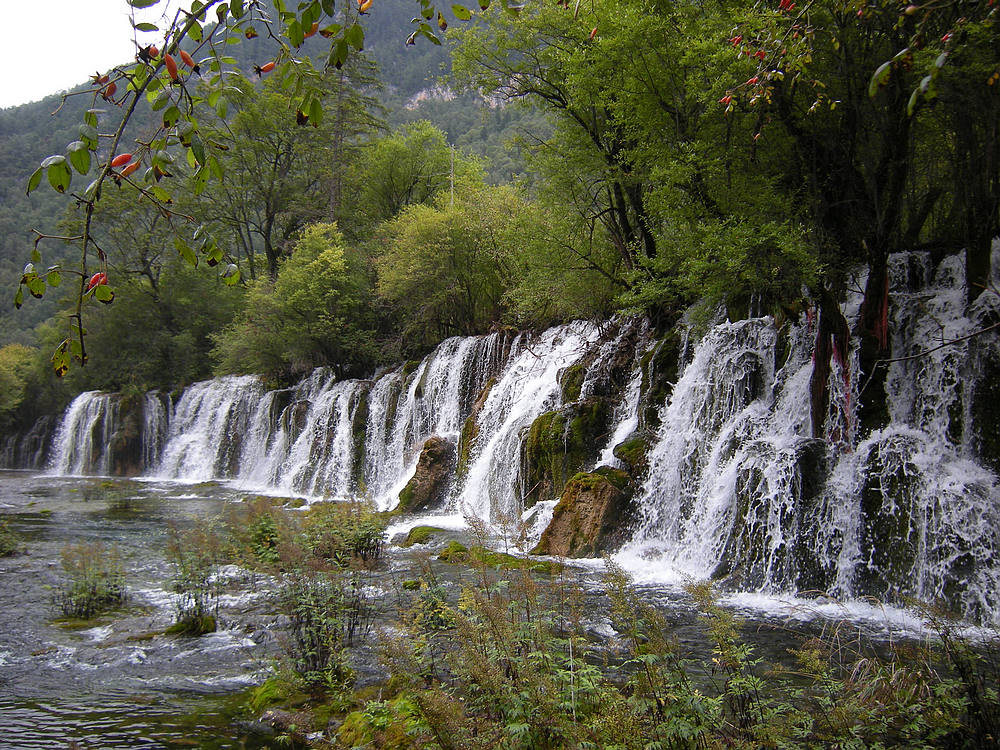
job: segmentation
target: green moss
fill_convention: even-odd
[[[402,374],[404,378],[408,377],[411,374],[420,366],[421,360],[408,360],[403,366]]]
[[[678,378],[680,339],[680,330],[675,327],[668,331],[652,349],[644,355],[640,361],[642,372],[642,379],[640,387],[640,427],[655,427],[659,425],[659,410],[669,397]]]
[[[19,536],[8,526],[8,521],[0,521],[0,557],[12,556],[20,551],[21,547]]]
[[[438,559],[443,562],[452,563],[466,563],[469,559],[469,551],[467,547],[459,542],[453,540],[449,542],[445,549],[438,555]]]
[[[476,564],[504,570],[520,569],[526,567],[530,570],[550,574],[561,570],[563,566],[555,561],[547,560],[534,560],[488,549],[481,546],[474,546],[469,548],[456,541],[451,541],[448,546],[438,557],[440,561],[452,564]]]
[[[613,449],[614,456],[626,464],[634,475],[643,474],[647,467],[647,455],[649,448],[649,440],[643,435],[637,435],[628,438]]]
[[[580,398],[582,387],[586,374],[586,370],[583,364],[577,363],[561,370],[558,376],[558,381],[561,387],[562,402],[565,404],[576,401]]]
[[[164,633],[168,635],[198,636],[217,631],[217,623],[216,618],[212,615],[204,615],[202,616],[194,616],[187,618],[181,620],[166,629]]]
[[[608,402],[602,399],[577,402],[560,410],[547,412],[539,416],[532,424],[523,447],[524,467],[526,485],[525,506],[529,507],[538,501],[552,498],[559,495],[570,477],[594,457],[600,437],[606,432],[609,413]]]
[[[445,531],[441,528],[424,525],[420,525],[412,528],[408,533],[406,539],[398,546],[405,547],[410,547],[417,544],[425,544],[429,541],[436,535]]]
[[[477,398],[469,416],[465,421],[462,428],[457,450],[457,456],[456,477],[464,476],[471,458],[472,448],[478,435],[478,425],[477,418],[490,392],[498,380],[494,377],[489,379]]]
[[[420,590],[421,586],[420,580],[416,579],[409,579],[402,582],[402,586],[403,590],[410,591],[416,591]]]

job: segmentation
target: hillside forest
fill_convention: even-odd
[[[413,2],[377,0],[378,7],[357,20],[365,29],[365,47],[331,66],[323,38],[302,40],[295,65],[309,70],[323,118],[299,115],[300,95],[278,76],[254,71],[268,54],[265,37],[234,46],[231,74],[219,85],[192,75],[185,85],[213,104],[197,111],[199,141],[217,178],[204,188],[203,158],[188,158],[183,139],[157,152],[145,184],[107,182],[89,224],[109,292],[82,300],[87,360],[57,379],[50,360],[66,337],[78,299],[69,279],[80,253],[73,244],[36,236],[77,236],[85,219],[80,201],[42,187],[26,196],[24,187],[41,160],[64,151],[83,124],[117,115],[88,83],[61,105],[58,97],[0,111],[0,374],[0,430],[21,430],[84,390],[165,391],[225,373],[261,373],[275,386],[321,365],[351,376],[425,353],[443,338],[640,311],[665,326],[696,303],[707,317],[722,306],[733,319],[755,313],[791,317],[816,304],[818,375],[857,338],[864,372],[888,351],[888,255],[905,248],[965,254],[971,300],[988,285],[991,241],[1000,231],[1000,48],[995,0],[908,5],[888,0],[824,0],[762,4],[736,0],[676,3],[653,0],[530,3],[515,12],[496,4],[468,19],[439,16],[441,47],[424,38],[404,46]],[[46,271],[44,295],[12,309],[26,261]],[[138,109],[125,136],[141,152],[162,113]],[[840,303],[865,278],[861,316],[851,331]],[[876,376],[862,409],[879,410],[885,391]],[[155,200],[160,179],[171,186],[168,200]],[[91,174],[112,155],[98,149]],[[813,409],[825,414],[821,382]],[[77,174],[70,194],[90,180]]]

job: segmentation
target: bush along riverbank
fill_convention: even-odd
[[[502,544],[474,522],[471,535],[437,529],[397,547],[384,539],[388,517],[353,504],[320,504],[303,513],[289,513],[260,500],[238,506],[225,520],[174,538],[173,548],[217,549],[217,563],[234,561],[263,575],[273,588],[273,606],[281,612],[283,655],[266,681],[248,694],[246,727],[274,746],[329,748],[605,748],[840,747],[971,748],[996,747],[1000,731],[1000,652],[994,639],[969,640],[958,623],[928,606],[922,609],[929,637],[889,643],[866,637],[851,623],[814,624],[797,633],[781,627],[777,643],[765,644],[761,630],[718,604],[710,584],[691,583],[675,607],[665,608],[609,560],[601,579],[557,563],[540,566],[513,543]],[[210,586],[211,573],[192,587]],[[195,579],[178,576],[179,589]]]

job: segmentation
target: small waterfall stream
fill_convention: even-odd
[[[612,453],[618,444],[641,433],[649,437],[646,471],[637,477],[632,537],[617,553],[616,559],[643,581],[714,577],[729,589],[777,594],[822,590],[844,598],[871,596],[898,602],[907,597],[945,601],[975,620],[1000,619],[1000,484],[977,451],[991,437],[978,432],[975,401],[982,371],[995,372],[1000,353],[996,335],[972,337],[908,360],[942,342],[962,339],[1000,316],[997,295],[986,292],[966,311],[961,259],[946,259],[934,269],[926,253],[894,255],[891,266],[893,353],[886,380],[888,423],[869,434],[859,434],[857,353],[833,364],[825,436],[815,439],[809,405],[814,329],[808,316],[779,326],[769,317],[717,322],[699,338],[684,329],[673,354],[677,368],[653,428],[645,424],[651,363],[667,345],[657,342],[642,319],[599,326],[580,321],[540,332],[446,339],[423,360],[376,373],[371,379],[337,380],[330,370],[317,370],[292,388],[268,391],[256,376],[229,377],[193,384],[173,402],[161,394],[147,394],[142,411],[141,471],[150,476],[187,481],[230,480],[236,487],[316,498],[369,498],[379,509],[391,509],[415,471],[424,441],[437,436],[460,449],[459,467],[438,509],[494,521],[523,512],[522,447],[531,424],[542,414],[595,399],[606,401],[610,417],[581,470],[624,465]],[[99,474],[111,472],[123,433],[117,396],[92,392],[81,394],[67,410],[52,444],[50,469],[59,474]],[[576,394],[568,396],[562,378],[571,366],[582,370]],[[538,498],[542,527],[558,498]],[[847,316],[857,315],[856,294],[843,305]]]

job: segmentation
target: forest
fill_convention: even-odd
[[[424,39],[408,58],[391,23],[368,23],[368,47],[335,66],[297,60],[315,78],[311,95],[326,114],[313,128],[296,123],[297,95],[278,74],[254,75],[248,50],[224,84],[192,79],[206,102],[197,119],[203,165],[177,136],[152,153],[146,134],[158,125],[157,107],[132,123],[126,139],[149,160],[144,181],[107,185],[88,223],[114,304],[83,304],[87,364],[58,381],[48,375],[78,301],[63,286],[2,315],[0,418],[6,429],[28,425],[40,413],[56,411],[80,390],[169,390],[220,373],[253,372],[285,384],[318,365],[353,374],[422,354],[446,337],[642,311],[667,324],[693,303],[725,307],[734,320],[750,312],[794,316],[807,296],[818,301],[820,328],[828,335],[816,357],[827,363],[852,335],[862,341],[863,372],[886,351],[887,258],[901,248],[965,254],[972,300],[988,283],[991,240],[998,232],[1000,95],[995,7],[990,2],[900,6],[894,2],[823,1],[803,8],[720,1],[685,5],[632,0],[607,5],[531,4],[516,14],[497,6],[448,27],[442,52]],[[57,270],[49,285],[76,265],[76,250],[55,239],[32,243],[35,231],[62,237],[80,232],[83,210],[43,187],[24,199],[26,141],[41,131],[50,150],[73,136],[72,106],[101,104],[95,85],[48,119],[53,100],[3,111],[4,294],[13,294],[22,262]],[[838,305],[858,266],[869,269],[859,330],[850,331]],[[448,95],[404,106],[407,94],[424,89],[438,67],[448,68],[439,85]],[[386,3],[387,16],[402,17],[410,8]],[[882,399],[876,386],[865,391],[874,411]],[[208,171],[225,178],[204,189]]]

